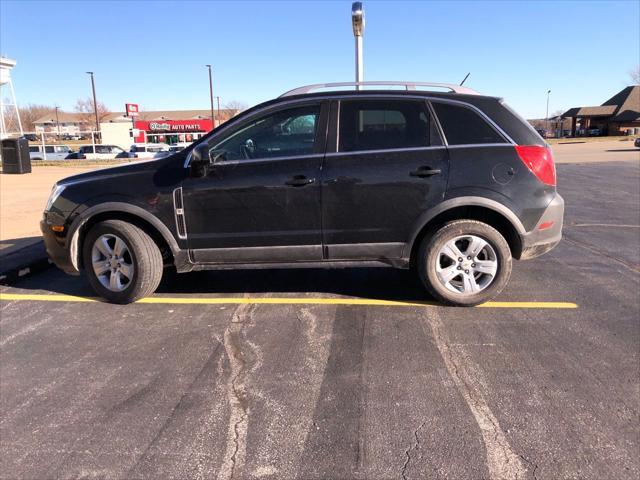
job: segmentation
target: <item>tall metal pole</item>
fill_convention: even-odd
[[[60,107],[56,106],[55,109],[56,121],[58,137],[60,137],[60,127],[59,122],[58,111]],[[60,140],[60,138],[57,139]]]
[[[353,32],[355,39],[355,78],[357,83],[364,82],[363,65],[363,54],[362,50],[363,44],[363,37],[365,24],[364,9],[362,2],[353,2],[352,7],[352,22]],[[361,86],[357,85],[356,89],[360,90]]]
[[[549,128],[549,99],[551,90],[548,90],[547,93],[546,115],[545,120],[545,128],[546,132],[545,135],[548,132]]]
[[[212,69],[211,65],[207,64],[206,66],[208,69],[209,78],[210,96],[211,117],[212,121],[212,129],[215,128],[214,104],[213,90],[212,73]]]
[[[101,131],[100,130],[99,121],[97,107],[97,102],[94,77],[94,72],[85,72],[90,75],[91,79],[93,98],[94,110],[96,129],[97,132]]]

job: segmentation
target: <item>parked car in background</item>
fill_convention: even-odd
[[[640,137],[639,137],[635,139],[634,144],[635,147],[640,148]]]
[[[169,145],[169,151],[174,152],[180,151],[186,148],[192,144],[192,142],[180,142],[178,143]]]
[[[406,82],[406,91],[383,89],[358,91],[353,84],[327,84],[320,88],[351,86],[346,90],[311,93],[319,86],[302,87],[241,113],[185,150],[152,162],[141,162],[79,174],[55,183],[40,224],[48,254],[56,265],[73,275],[83,272],[96,293],[114,303],[128,303],[155,292],[166,266],[181,272],[208,269],[381,265],[414,270],[431,296],[449,305],[474,306],[497,296],[509,281],[513,259],[531,259],[552,250],[562,237],[564,203],[556,188],[556,174],[551,148],[526,121],[513,112],[500,98],[484,96],[460,85],[446,85],[450,92],[416,90],[416,84]],[[423,87],[442,89],[442,84],[417,84]]]
[[[600,136],[601,134],[601,130],[598,128],[591,128],[586,131],[587,136]]]
[[[62,137],[63,140],[79,140],[81,139],[80,135],[76,134],[63,134]]]
[[[114,159],[118,155],[126,151],[120,147],[113,145],[100,144],[96,144],[94,150],[94,145],[83,145],[79,147],[78,153],[84,155],[86,159],[94,160],[95,159]]]
[[[30,159],[33,160],[62,160],[66,158],[72,151],[70,147],[66,145],[45,145],[43,150],[43,145],[29,145]]]
[[[140,159],[149,158],[154,158],[156,153],[161,152],[169,151],[169,145],[165,144],[157,143],[136,143],[131,146],[129,152],[135,154],[136,158],[142,158]]]

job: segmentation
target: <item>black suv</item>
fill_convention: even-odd
[[[299,88],[248,110],[217,128],[191,147],[162,159],[94,171],[67,178],[55,184],[41,224],[48,253],[58,267],[74,275],[83,270],[96,293],[112,302],[128,303],[155,292],[166,266],[181,272],[208,269],[365,265],[382,264],[399,268],[415,268],[429,293],[442,302],[456,305],[477,305],[499,294],[509,279],[513,259],[538,257],[555,246],[561,237],[564,204],[556,189],[555,168],[550,148],[531,126],[497,98],[480,95],[462,86],[402,82],[403,90],[382,88],[399,83],[367,82],[363,84],[325,84]]]

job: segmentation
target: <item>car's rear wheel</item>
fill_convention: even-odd
[[[446,224],[431,236],[424,239],[418,253],[417,265],[420,277],[427,290],[438,300],[446,304],[461,306],[473,306],[486,302],[500,293],[506,285],[510,276],[512,265],[511,251],[505,238],[494,228],[484,223],[473,220],[458,220]]]
[[[119,220],[108,220],[96,224],[88,233],[83,244],[83,265],[90,284],[98,295],[111,302],[123,304],[130,303],[153,293],[161,281],[163,269],[162,255],[158,247],[148,234],[133,224]]]

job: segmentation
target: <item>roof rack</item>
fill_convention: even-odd
[[[477,91],[471,89],[463,86],[445,83],[417,82],[395,81],[367,81],[363,82],[339,82],[333,83],[315,84],[299,87],[284,93],[279,97],[285,97],[310,93],[315,90],[338,87],[345,87],[390,86],[402,86],[408,91],[416,90],[416,87],[429,87],[447,89],[454,93],[461,94],[480,95]]]

